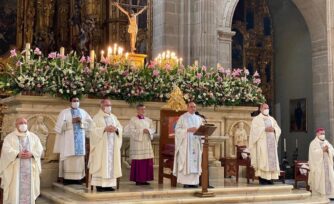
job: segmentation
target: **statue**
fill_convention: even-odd
[[[43,147],[44,152],[43,156],[45,157],[46,156],[45,154],[47,146],[47,140],[49,133],[49,131],[47,127],[44,123],[44,117],[42,116],[38,116],[36,119],[35,123],[32,125],[30,131],[38,135],[40,139],[41,143]]]
[[[131,52],[134,53],[136,49],[136,41],[138,30],[137,16],[139,15],[147,9],[147,6],[143,7],[141,10],[136,13],[134,13],[134,11],[130,9],[130,11],[126,11],[123,7],[118,4],[120,3],[114,2],[113,5],[114,5],[122,12],[128,17],[129,21],[128,33],[130,34],[130,40]]]
[[[244,122],[239,122],[235,131],[234,134],[235,145],[244,146],[248,146],[248,136],[246,130],[244,128]]]

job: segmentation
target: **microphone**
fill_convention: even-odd
[[[207,123],[206,117],[198,112],[197,110],[195,113],[195,115],[197,115],[204,119],[205,123]]]

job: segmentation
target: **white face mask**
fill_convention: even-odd
[[[112,110],[112,107],[111,106],[108,106],[104,107],[104,112],[108,114],[110,114]]]
[[[269,116],[269,109],[265,109],[264,111],[263,109],[263,114],[267,116],[268,114]]]
[[[22,132],[26,132],[28,128],[27,125],[28,124],[20,124],[19,127],[19,131]]]
[[[321,140],[325,140],[325,135],[320,135],[317,137]]]
[[[71,104],[72,108],[77,109],[75,108],[79,108],[80,104],[80,102],[72,102]]]

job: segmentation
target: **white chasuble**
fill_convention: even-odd
[[[177,182],[182,184],[193,185],[197,185],[199,182],[199,177],[202,171],[201,165],[202,155],[202,145],[200,136],[194,136],[192,132],[187,132],[187,129],[194,127],[199,128],[202,123],[202,118],[194,114],[191,114],[187,112],[180,116],[175,128],[175,147],[174,166],[173,173],[177,178]]]
[[[59,170],[59,177],[63,177],[65,179],[72,179],[77,180],[81,179],[85,176],[84,157],[86,153],[85,150],[85,137],[88,137],[88,131],[90,124],[92,120],[89,114],[85,110],[78,108],[77,109],[67,108],[62,111],[59,115],[56,124],[55,129],[56,133],[56,137],[54,149],[54,153],[60,153]],[[81,123],[72,124],[72,118],[76,117],[81,117]]]
[[[128,125],[125,128],[125,134],[129,136],[130,136],[130,159],[133,160],[137,160],[150,159],[154,158],[154,155],[151,143],[151,140],[153,140],[153,137],[156,130],[151,119],[147,117],[140,119],[136,116],[131,118]],[[148,129],[149,133],[143,133],[144,129]]]
[[[89,168],[92,175],[92,179],[91,184],[95,186],[108,187],[116,186],[116,178],[122,177],[121,162],[121,156],[122,134],[122,127],[118,120],[116,116],[112,114],[107,114],[100,110],[93,118],[93,122],[91,127],[90,146]],[[117,133],[108,133],[104,131],[105,127],[111,125],[117,128]]]
[[[309,149],[309,169],[310,169],[308,182],[313,193],[317,194],[326,195],[333,198],[334,194],[334,177],[333,162],[334,150],[331,144],[326,140],[322,141],[316,137],[311,143]],[[323,152],[323,148],[326,144],[328,147],[328,152]]]
[[[40,159],[43,152],[43,148],[41,143],[39,137],[33,133],[29,132],[24,133],[20,133],[16,130],[5,137],[2,150],[0,161],[0,176],[2,180],[1,185],[4,191],[3,197],[5,204],[33,204],[40,193],[40,183],[41,163]],[[20,151],[24,151],[25,150],[32,152],[33,158],[29,159],[21,159],[17,157]]]
[[[281,132],[281,130],[274,118],[270,116],[265,116],[261,113],[254,118],[252,122],[250,134],[249,145],[251,160],[251,164],[255,170],[255,175],[267,180],[278,179],[280,172],[277,149],[277,145]],[[268,127],[273,127],[275,131],[273,132],[267,132],[264,130]]]

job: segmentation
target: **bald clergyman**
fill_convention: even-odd
[[[33,204],[40,193],[40,180],[39,176],[41,172],[41,157],[43,150],[39,137],[33,133],[28,131],[27,120],[24,118],[18,118],[16,121],[16,127],[14,131],[7,135],[4,139],[0,160],[0,167],[1,187],[4,189],[3,200],[5,204],[29,203]]]

